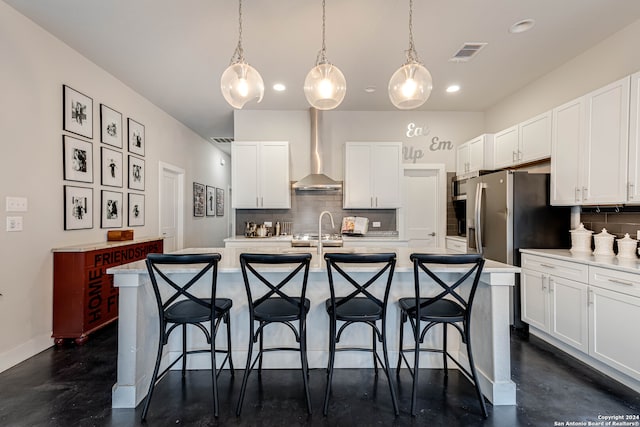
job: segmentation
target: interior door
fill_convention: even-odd
[[[165,164],[160,164],[160,171],[159,200],[159,213],[160,233],[164,240],[164,252],[169,253],[178,250],[182,248],[182,222],[183,190],[184,172],[179,169]]]
[[[438,170],[429,169],[405,169],[403,178],[405,222],[405,236],[409,241],[409,246],[418,247],[441,247],[440,240],[444,239],[443,233],[439,229],[439,216],[445,208],[440,200],[438,188],[439,184]]]

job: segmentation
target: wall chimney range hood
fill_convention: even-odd
[[[342,186],[341,182],[336,181],[323,174],[323,144],[319,137],[319,114],[317,108],[310,108],[311,133],[310,138],[311,145],[310,150],[310,165],[311,173],[297,182],[293,184],[293,188],[300,191],[335,190],[340,190]]]

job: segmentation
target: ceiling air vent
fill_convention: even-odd
[[[230,143],[234,141],[235,140],[231,137],[210,137],[210,140],[217,143]]]
[[[466,62],[473,58],[483,47],[487,45],[487,43],[465,43],[450,59],[450,61],[455,62]]]

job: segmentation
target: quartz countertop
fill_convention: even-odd
[[[292,235],[269,236],[265,237],[247,237],[243,235],[238,235],[230,237],[224,239],[224,242],[236,242],[259,241],[292,241]]]
[[[590,252],[572,252],[567,249],[521,249],[521,253],[548,257],[560,260],[569,261],[606,268],[635,273],[640,273],[640,258],[620,258],[616,256],[595,256]]]

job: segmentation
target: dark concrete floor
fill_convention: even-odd
[[[394,418],[385,377],[381,373],[378,381],[369,369],[339,369],[335,375],[329,416],[323,417],[321,408],[325,383],[325,370],[311,370],[310,383],[314,414],[307,417],[299,371],[265,370],[260,383],[256,374],[251,375],[241,418],[235,417],[235,406],[243,371],[237,370],[235,377],[223,371],[219,382],[221,411],[218,420],[213,417],[209,371],[191,371],[183,384],[179,373],[169,373],[156,389],[147,420],[149,426],[180,425],[288,426],[295,425],[330,426],[416,425],[443,426],[554,426],[556,422],[598,421],[598,415],[640,415],[640,395],[567,356],[534,337],[527,340],[514,335],[511,340],[512,356],[512,376],[517,385],[517,407],[494,407],[488,404],[489,418],[482,419],[472,385],[456,371],[451,372],[445,389],[441,370],[422,370],[417,417],[410,417],[411,377],[404,369],[397,384],[401,415]],[[94,334],[82,348],[72,344],[59,348],[52,348],[0,374],[0,426],[139,426],[140,409],[111,409],[111,388],[116,378],[117,326],[112,325]]]

